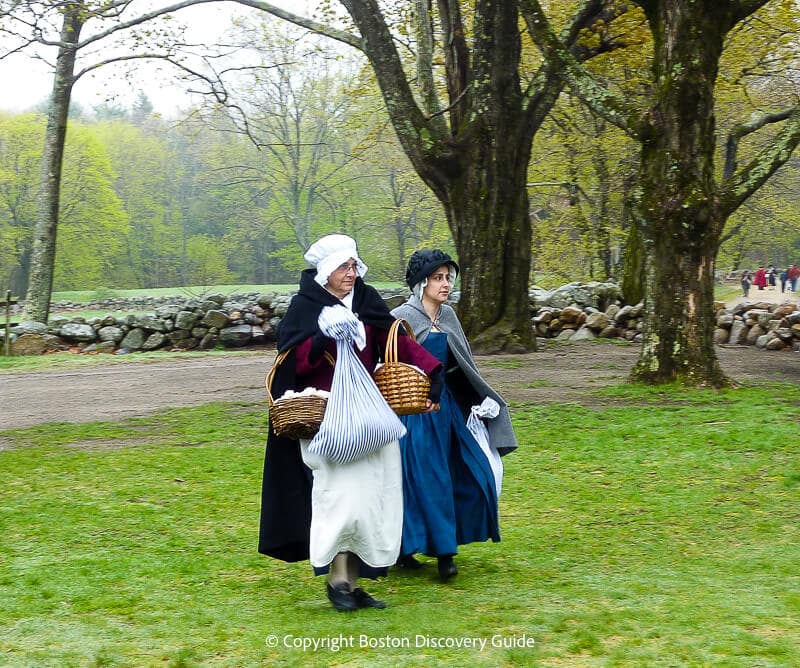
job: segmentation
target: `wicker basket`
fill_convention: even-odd
[[[405,328],[410,337],[414,340],[413,330],[405,320],[396,320],[390,328],[385,351],[384,364],[374,372],[374,379],[376,384],[389,405],[399,415],[407,415],[425,412],[430,388],[430,381],[428,377],[412,366],[398,361],[397,350],[397,343],[398,331],[401,325]]]
[[[274,433],[279,436],[295,440],[302,438],[310,439],[318,432],[324,415],[327,402],[327,398],[313,395],[292,397],[275,400],[272,395],[271,388],[274,376],[278,367],[290,353],[292,348],[279,354],[268,374],[265,382],[270,416]]]

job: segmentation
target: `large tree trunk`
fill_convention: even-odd
[[[551,79],[542,100],[526,104],[519,81],[520,43],[517,3],[513,1],[478,0],[474,9],[474,39],[471,55],[467,50],[458,2],[450,1],[438,3],[445,34],[449,129],[444,126],[441,115],[425,117],[416,105],[396,54],[387,49],[368,48],[373,43],[391,44],[391,37],[374,0],[342,0],[367,41],[366,55],[370,58],[400,142],[416,170],[444,206],[463,271],[459,314],[465,331],[476,350],[484,352],[520,352],[536,349],[527,296],[531,253],[531,227],[529,218],[526,175],[533,134],[542,120],[529,107],[551,108],[560,86]]]
[[[417,97],[413,91],[379,0],[340,0],[359,31],[355,37],[251,0],[237,0],[361,49],[369,60],[401,146],[417,172],[443,204],[463,268],[460,313],[466,334],[479,351],[520,351],[536,349],[528,305],[528,279],[531,255],[531,231],[525,175],[533,136],[556,100],[563,85],[561,66],[548,61],[527,82],[523,93],[520,77],[521,40],[519,0],[475,0],[474,4],[453,0],[416,0],[412,3],[416,19]],[[586,47],[585,30],[599,30],[618,15],[618,8],[606,7],[602,0],[584,0],[565,33],[565,41],[581,61],[607,48],[605,40]],[[439,104],[439,85],[446,89],[448,105]],[[434,76],[444,62],[442,77]]]
[[[526,182],[531,140],[515,133],[484,133],[479,140],[473,136],[461,178],[454,181],[445,205],[460,261],[468,269],[462,276],[459,316],[475,350],[483,353],[518,352],[535,349],[535,336],[532,329],[528,290],[532,235]],[[517,112],[518,123],[522,120]]]
[[[657,92],[643,143],[640,182],[641,188],[640,213],[649,265],[645,297],[646,325],[641,355],[632,375],[649,383],[680,382],[721,386],[728,382],[720,368],[713,345],[713,280],[716,251],[724,219],[714,183],[714,88],[728,17],[712,3],[689,0],[664,0],[647,11],[655,42],[654,68]]]
[[[532,329],[528,293],[532,235],[526,182],[533,135],[537,126],[526,116],[518,71],[521,50],[516,3],[477,2],[475,36],[470,78],[472,87],[470,94],[474,104],[469,130],[461,137],[458,129],[464,118],[456,113],[450,119],[461,147],[460,171],[447,180],[447,196],[443,201],[460,260],[464,268],[459,316],[475,350],[486,353],[535,351],[535,335]]]
[[[715,313],[713,308],[714,270],[717,242],[690,232],[681,239],[675,239],[677,222],[660,229],[655,239],[650,239],[650,250],[647,254],[648,269],[646,281],[645,310],[646,323],[640,357],[633,371],[634,378],[653,384],[677,381],[696,386],[724,387],[728,382],[719,365],[714,346]]]
[[[38,200],[38,217],[34,232],[30,280],[29,280],[25,318],[47,323],[53,283],[59,210],[61,174],[76,55],[75,46],[78,42],[82,24],[79,8],[68,4],[63,10],[63,20],[60,38],[62,43],[58,52],[53,90],[48,107],[48,118]]]

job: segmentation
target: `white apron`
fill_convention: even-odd
[[[396,562],[400,550],[403,517],[402,466],[398,441],[394,441],[361,459],[345,464],[338,464],[308,451],[310,440],[300,439],[302,459],[313,473],[312,498],[312,515],[310,533],[310,563],[316,567],[328,566],[339,552],[354,552],[366,564],[373,567],[388,567]]]

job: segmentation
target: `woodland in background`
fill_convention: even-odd
[[[294,119],[295,138],[273,131],[272,146],[258,149],[248,137],[234,131],[226,115],[188,110],[177,119],[156,116],[144,94],[132,109],[109,105],[88,111],[74,106],[68,137],[54,289],[147,288],[193,285],[293,283],[309,239],[331,231],[346,231],[358,239],[374,280],[402,280],[407,257],[417,247],[434,244],[452,251],[452,240],[438,202],[415,175],[375,102],[365,112],[342,87],[334,115],[328,116],[310,80],[306,100],[284,111]],[[625,200],[636,170],[636,153],[622,134],[566,96],[537,137],[539,159],[529,169],[531,214],[534,221],[533,268],[549,285],[576,280],[620,280],[630,226]],[[0,114],[0,290],[25,295],[45,120],[34,110],[25,114]],[[782,268],[800,255],[800,159],[794,158],[732,218],[730,228],[739,228],[724,245],[718,260],[719,271],[773,264]]]
[[[359,85],[341,63],[332,75],[324,59],[283,41],[264,57],[287,63],[264,70],[249,88],[248,137],[224,108],[188,108],[176,118],[159,118],[144,93],[130,110],[111,103],[89,111],[72,107],[64,165],[54,289],[144,288],[227,283],[254,284],[295,282],[304,263],[301,255],[316,236],[339,230],[358,238],[374,279],[402,279],[408,255],[421,245],[437,245],[453,250],[446,222],[434,197],[410,168],[374,98],[356,95],[348,85]],[[0,287],[25,295],[36,215],[36,199],[46,119],[34,110],[27,114],[0,114]]]
[[[465,328],[484,337],[502,333],[509,346],[526,344],[527,313],[514,308],[533,256],[533,270],[554,268],[567,278],[612,278],[641,273],[641,238],[652,247],[660,237],[664,253],[644,253],[659,271],[646,273],[662,307],[690,289],[699,312],[674,314],[676,323],[710,316],[710,272],[735,267],[748,259],[757,264],[794,262],[796,239],[796,163],[785,163],[797,142],[797,7],[793,0],[702,2],[637,2],[638,12],[624,3],[585,2],[564,33],[561,47],[537,1],[509,2],[496,6],[479,2],[471,9],[456,2],[439,4],[439,23],[430,2],[415,3],[418,18],[368,0],[342,1],[352,22],[340,22],[347,32],[286,15],[264,4],[240,1],[364,51],[371,66],[349,73],[339,64],[330,72],[320,51],[291,52],[301,40],[276,40],[274,26],[249,24],[250,44],[269,47],[231,122],[219,108],[192,109],[190,140],[214,129],[235,137],[246,131],[263,155],[254,164],[223,140],[224,163],[210,168],[214,178],[203,180],[184,163],[168,173],[161,219],[183,233],[167,235],[180,262],[156,262],[147,278],[157,281],[167,265],[183,277],[200,265],[191,256],[212,257],[202,246],[223,247],[231,230],[197,243],[192,209],[208,192],[221,187],[254,186],[246,195],[277,204],[278,219],[258,220],[270,226],[267,255],[286,271],[321,225],[346,231],[352,223],[402,268],[408,236],[390,240],[385,231],[369,237],[370,223],[359,226],[359,214],[385,210],[373,186],[362,200],[355,180],[396,182],[385,161],[374,163],[373,142],[386,139],[380,114],[364,114],[377,83],[406,157],[443,205],[459,256],[466,265]],[[441,41],[450,106],[438,105],[437,81],[423,78],[442,66],[428,40]],[[299,100],[298,109],[324,109],[325,128],[298,123],[286,110]],[[71,3],[65,36],[88,21],[78,3]],[[726,151],[725,132],[738,133],[738,154]],[[300,82],[320,82],[311,96],[297,97]],[[242,246],[227,247],[227,271],[242,271],[232,257]],[[565,26],[565,7],[547,5],[552,18]],[[559,92],[566,80],[585,108]],[[303,74],[280,71],[291,61],[305,63]],[[318,181],[321,155],[332,163],[323,182]],[[711,360],[714,353],[689,341],[688,348]],[[413,24],[420,30],[406,45],[403,30]],[[658,373],[666,379],[681,371],[674,364]],[[62,37],[66,64],[76,50]],[[543,62],[528,40],[531,35],[547,58]],[[675,346],[661,345],[658,352],[672,357]],[[776,231],[762,229],[768,219],[777,220]],[[71,65],[60,87],[71,87]],[[419,100],[410,95],[410,85],[419,85]],[[372,161],[377,173],[358,172]],[[407,73],[416,57],[417,79]],[[393,273],[384,257],[378,268]],[[47,221],[58,223],[54,206]],[[681,39],[665,39],[673,28]],[[780,132],[772,125],[789,118]],[[764,189],[764,181],[783,165]],[[438,121],[449,114],[449,127]],[[349,191],[338,200],[343,183]],[[394,211],[403,204],[394,196]],[[127,242],[128,256],[137,250]]]

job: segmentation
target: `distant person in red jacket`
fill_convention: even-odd
[[[763,266],[759,266],[754,275],[753,280],[753,284],[757,286],[759,290],[763,290],[767,285],[767,281],[766,274],[765,270]]]
[[[796,292],[797,288],[798,278],[800,278],[800,268],[798,268],[797,264],[793,264],[787,271],[787,276],[790,286],[791,292]]]

